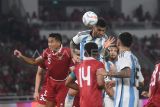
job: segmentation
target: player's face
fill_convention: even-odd
[[[118,55],[118,51],[117,47],[110,47],[109,50],[111,60],[112,59],[116,59]]]
[[[94,36],[99,37],[99,38],[105,35],[106,31],[106,28],[101,27],[97,26],[94,26],[93,28]]]
[[[48,40],[48,45],[49,49],[54,50],[59,49],[61,45],[61,43],[54,38],[53,37],[49,37]]]

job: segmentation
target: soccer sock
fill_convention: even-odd
[[[67,95],[65,99],[65,107],[72,107],[74,100],[74,96],[72,96],[68,94]]]

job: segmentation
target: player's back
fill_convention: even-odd
[[[102,91],[99,89],[98,88],[96,72],[97,72],[97,69],[104,68],[103,63],[92,58],[87,58],[89,59],[82,61],[77,67],[76,65],[75,71],[76,77],[78,81],[78,84],[80,88],[80,106],[83,107],[102,107]]]

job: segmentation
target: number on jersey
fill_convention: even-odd
[[[85,70],[84,72],[84,67],[79,68],[79,81],[80,87],[83,87],[82,81],[86,81],[87,82],[87,86],[90,86],[91,82],[90,79],[90,71],[91,67],[89,65],[87,68],[87,75],[85,76],[84,74]]]

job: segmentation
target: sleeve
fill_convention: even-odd
[[[80,35],[80,33],[77,34],[77,35],[72,38],[72,41],[77,45],[81,42]]]
[[[121,70],[125,68],[126,67],[132,68],[130,67],[132,67],[131,63],[131,59],[128,59],[124,57],[120,57],[122,58],[119,58],[119,70]]]
[[[47,59],[47,49],[45,49],[41,55],[40,55],[43,59]]]
[[[141,67],[138,62],[138,66],[139,70],[138,72],[139,82],[143,82],[144,80],[144,78],[141,71]]]
[[[139,78],[139,82],[143,82],[144,80],[144,78],[141,71],[139,71],[138,74]]]
[[[70,75],[72,78],[76,80],[76,76],[74,72],[71,72]]]

